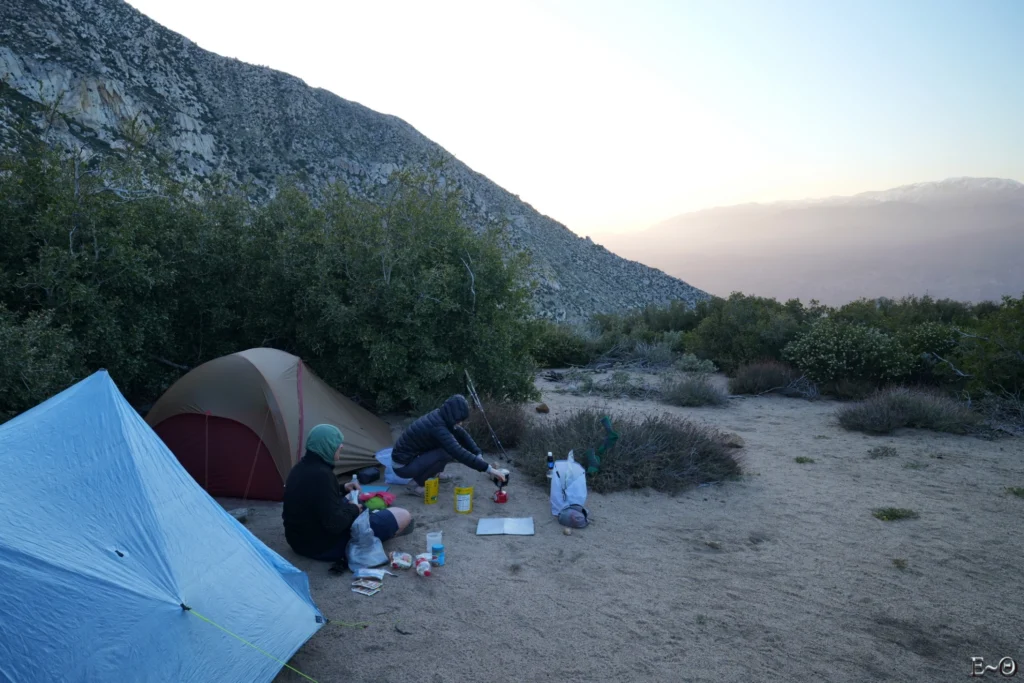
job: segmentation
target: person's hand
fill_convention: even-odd
[[[354,490],[358,491],[362,493],[361,487],[359,483],[350,481],[345,484],[344,491],[348,493]]]
[[[497,481],[504,483],[506,480],[505,475],[500,472],[497,468],[492,465],[488,467],[487,474]]]

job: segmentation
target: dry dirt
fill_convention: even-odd
[[[384,547],[421,553],[426,530],[443,530],[448,563],[428,579],[407,571],[386,578],[383,592],[369,598],[349,592],[350,575],[333,576],[326,565],[296,556],[284,542],[278,505],[256,504],[247,524],[263,541],[309,574],[314,600],[331,620],[369,624],[363,629],[332,623],[322,629],[293,658],[290,664],[318,682],[601,681],[957,681],[969,677],[973,655],[993,664],[1007,656],[1024,665],[1024,548],[1021,529],[1024,500],[1006,493],[1008,486],[1024,486],[1024,445],[1019,438],[993,441],[915,431],[877,438],[842,431],[833,418],[837,403],[772,397],[733,399],[726,408],[681,409],[647,401],[613,401],[556,394],[553,383],[539,382],[551,413],[530,418],[551,421],[579,406],[604,407],[614,416],[632,411],[677,413],[742,435],[745,474],[739,481],[694,490],[672,497],[647,490],[589,497],[593,525],[566,537],[550,514],[547,492],[512,476],[507,506],[489,500],[493,487],[483,476],[455,465],[449,471],[476,487],[472,515],[454,513],[451,484],[443,485],[437,506],[404,494],[399,501],[417,517],[418,531]],[[475,537],[476,520],[485,516],[534,516],[534,537]],[[919,519],[882,523],[870,510],[888,506],[917,510]],[[897,449],[894,457],[871,459],[868,450],[883,444]],[[307,681],[287,669],[276,679],[281,683]],[[813,457],[814,463],[797,464],[796,456]]]

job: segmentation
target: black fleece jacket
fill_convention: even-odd
[[[470,411],[468,401],[461,395],[453,395],[441,407],[422,416],[410,425],[401,435],[392,450],[392,460],[397,468],[407,464],[423,453],[442,448],[454,459],[467,466],[482,472],[488,470],[488,463],[481,457],[482,451],[467,432],[455,424],[468,418]]]
[[[359,508],[345,499],[344,494],[332,467],[316,454],[307,452],[291,471],[287,479],[284,492],[282,517],[287,541],[295,552],[308,557],[316,557],[349,540],[351,526],[360,513]]]

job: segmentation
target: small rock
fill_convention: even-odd
[[[546,414],[550,412],[550,410],[546,403],[540,403],[536,408],[536,412]]]
[[[572,529],[570,528],[567,527],[563,528],[563,534],[567,536],[573,535],[572,534]]]
[[[745,441],[739,435],[733,434],[727,434],[724,441],[725,445],[732,448],[743,448],[745,445]]]
[[[716,550],[721,549],[722,546],[720,542],[716,541],[706,541],[706,545],[711,548]]]
[[[247,508],[238,508],[227,511],[228,513],[241,523],[243,523],[247,520],[248,512],[249,512]]]

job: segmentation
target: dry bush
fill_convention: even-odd
[[[675,355],[669,343],[655,343],[637,342],[628,359],[643,368],[660,368],[672,365]]]
[[[729,381],[729,391],[734,394],[760,394],[775,390],[782,390],[789,386],[800,376],[790,365],[773,360],[766,360],[759,362],[747,364],[737,369],[735,375]]]
[[[735,451],[725,444],[723,435],[712,428],[670,415],[642,417],[612,417],[613,427],[620,436],[616,445],[602,456],[599,474],[586,476],[589,490],[603,493],[634,488],[653,488],[660,491],[677,492],[700,484],[721,481],[740,474],[741,470]],[[547,487],[545,455],[550,451],[559,459],[564,459],[570,450],[574,450],[578,462],[585,463],[585,452],[602,444],[606,436],[599,420],[606,413],[584,408],[560,420],[531,424],[520,444],[517,466],[527,478]]]
[[[684,353],[678,359],[673,362],[672,367],[680,372],[697,373],[714,373],[718,372],[718,368],[712,361],[698,358],[695,354],[689,353]]]
[[[558,391],[579,396],[604,396],[610,398],[629,398],[640,399],[649,398],[657,391],[641,379],[634,377],[625,371],[619,370],[613,372],[609,378],[602,381],[596,381],[594,373],[575,369],[565,373],[566,387]]]
[[[728,403],[728,395],[714,384],[707,375],[701,374],[683,376],[679,378],[666,380],[663,384],[661,390],[661,395],[664,402],[677,406],[690,407],[706,406],[710,405],[717,406]]]
[[[523,404],[496,401],[481,398],[486,417],[505,450],[516,448],[520,443],[527,429],[528,421]],[[481,449],[487,452],[497,452],[499,448],[495,445],[482,412],[474,407],[464,426]]]
[[[889,434],[897,429],[907,427],[959,434],[965,434],[980,423],[980,417],[962,404],[944,395],[929,391],[915,390],[899,387],[880,391],[864,401],[843,407],[836,413],[840,425],[847,430],[876,434]]]
[[[896,521],[910,519],[916,519],[920,516],[916,511],[904,508],[888,507],[873,510],[872,515],[878,519],[884,521]]]

